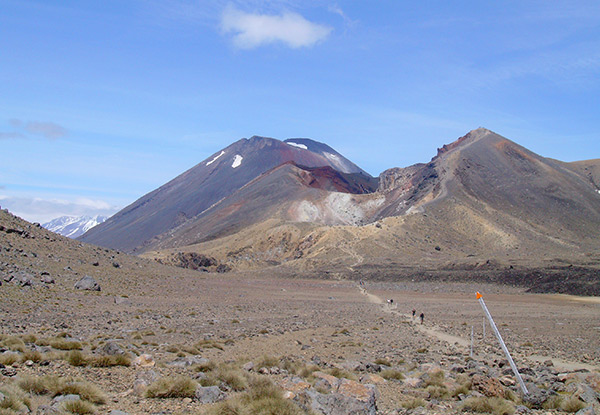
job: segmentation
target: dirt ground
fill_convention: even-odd
[[[331,281],[269,277],[250,274],[209,274],[161,267],[159,271],[135,278],[130,274],[117,278],[96,276],[103,288],[101,292],[75,291],[66,283],[47,289],[28,289],[6,284],[0,288],[1,332],[6,335],[34,334],[38,337],[51,337],[65,331],[69,337],[83,342],[85,354],[106,342],[115,341],[134,355],[150,354],[157,363],[154,369],[159,375],[186,373],[186,369],[168,366],[177,356],[176,352],[205,340],[212,340],[220,346],[200,349],[201,356],[215,362],[258,361],[266,356],[283,357],[302,363],[320,362],[326,366],[346,368],[384,358],[392,362],[427,362],[447,368],[454,363],[467,361],[470,355],[471,331],[473,327],[473,352],[475,357],[500,360],[504,357],[488,324],[483,338],[483,312],[475,296],[475,291],[480,291],[518,366],[529,366],[551,359],[558,370],[586,369],[600,372],[600,301],[593,297],[584,298],[556,295],[527,294],[511,288],[473,284],[367,283],[364,290],[354,281]],[[79,376],[95,383],[110,396],[102,411],[107,413],[114,409],[135,413],[185,413],[203,410],[201,404],[180,399],[160,400],[141,397],[131,392],[139,369],[134,367],[76,368],[58,359],[47,366],[15,364],[19,374],[53,374]],[[399,387],[389,382],[379,388],[378,413],[393,413],[402,399]],[[412,308],[425,315],[424,324],[411,317]],[[173,273],[165,278],[165,269]],[[386,299],[395,299],[392,306]]]

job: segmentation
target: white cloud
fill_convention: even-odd
[[[222,28],[225,33],[233,33],[233,41],[236,46],[243,49],[252,49],[265,44],[281,42],[292,48],[310,47],[326,38],[333,29],[329,26],[313,23],[296,13],[286,12],[281,15],[253,14],[244,12],[231,6],[224,11],[221,23]]]
[[[31,121],[24,121],[17,119],[10,119],[9,122],[12,127],[24,130],[31,134],[43,136],[48,139],[56,139],[64,137],[68,135],[67,129],[53,122]],[[11,133],[0,133],[0,138],[26,138],[26,136],[19,132],[15,132]]]
[[[72,200],[64,199],[47,199],[27,197],[16,197],[0,195],[1,208],[6,208],[12,213],[28,221],[44,223],[56,218],[63,216],[80,216],[87,215],[91,216],[98,215],[110,216],[120,209],[102,200],[96,200],[85,198],[76,198]]]

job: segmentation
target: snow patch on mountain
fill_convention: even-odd
[[[306,145],[293,142],[286,142],[288,145],[303,149],[308,150],[308,147]]]
[[[234,168],[236,168],[240,166],[243,159],[243,157],[242,156],[238,154],[239,155],[235,155],[235,157],[231,167]]]
[[[213,158],[212,160],[206,163],[206,166],[208,166],[213,163],[219,158],[226,153],[224,152],[226,151],[221,151],[221,153]]]
[[[76,238],[82,235],[94,226],[104,222],[108,218],[105,216],[98,215],[94,216],[63,216],[41,225],[45,228],[51,231],[70,238]]]
[[[352,172],[348,165],[337,155],[327,152],[323,152],[323,155],[339,170],[344,173],[350,173]]]

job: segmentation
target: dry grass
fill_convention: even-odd
[[[305,413],[292,402],[283,398],[282,390],[276,386],[266,377],[257,377],[250,380],[247,391],[238,397],[217,404],[208,409],[205,415],[301,415]]]
[[[199,341],[193,346],[197,349],[210,348],[215,348],[219,350],[224,350],[224,347],[218,342],[213,340],[205,339],[200,341]]]
[[[379,365],[392,366],[392,365],[389,359],[385,358],[379,358],[375,359],[374,363]]]
[[[328,370],[327,373],[338,378],[344,378],[352,380],[357,380],[357,379],[356,375],[346,370],[335,367],[333,368]]]
[[[515,410],[514,404],[501,398],[495,397],[474,397],[466,400],[462,405],[462,409],[473,412],[486,413],[497,415],[512,415]]]
[[[89,364],[94,367],[105,367],[124,366],[129,367],[131,364],[131,360],[128,356],[122,355],[103,355],[92,358],[89,362]]]
[[[424,399],[420,398],[416,398],[401,402],[402,407],[406,408],[407,409],[414,409],[418,407],[424,407],[426,406],[426,402]]]
[[[19,361],[20,357],[18,353],[2,353],[4,354],[0,354],[0,364],[2,364],[6,366],[10,366]]]
[[[73,400],[71,401],[66,401],[63,405],[64,410],[71,413],[84,415],[87,414],[91,414],[95,413],[95,409],[93,405],[88,402],[80,400]]]
[[[428,377],[425,381],[425,386],[442,386],[445,379],[445,375],[443,371],[441,370],[437,370],[437,371],[430,373]]]
[[[382,377],[387,380],[403,380],[405,375],[401,372],[397,370],[391,369],[387,369],[385,370],[384,370],[380,373],[381,377]]]
[[[578,397],[573,395],[567,398],[563,399],[561,403],[560,404],[560,409],[561,409],[566,412],[573,413],[574,413],[584,408],[585,406],[584,402],[581,401]]]
[[[3,346],[13,351],[20,352],[24,352],[27,350],[25,344],[21,338],[14,336],[7,336],[1,343]]]
[[[10,414],[12,410],[16,413],[26,413],[30,412],[31,406],[31,399],[19,388],[15,385],[5,385],[0,388],[0,393],[4,394],[4,399],[0,403],[0,411],[5,410],[3,411]]]
[[[97,404],[104,404],[106,401],[106,396],[101,390],[91,383],[80,381],[63,381],[56,385],[56,390],[53,390],[53,396],[72,394],[79,395],[84,400]]]
[[[72,350],[67,354],[65,359],[70,365],[78,367],[87,365],[89,361],[89,358],[84,355],[83,353],[78,350]]]
[[[149,398],[184,398],[189,397],[191,398],[195,396],[195,391],[197,387],[197,383],[189,377],[183,376],[179,376],[175,377],[166,377],[160,379],[149,386],[146,392],[146,396]]]
[[[59,350],[82,350],[83,347],[81,343],[77,341],[68,341],[62,338],[58,338],[50,340],[49,345],[53,348]]]
[[[30,360],[36,363],[39,363],[43,358],[42,354],[40,352],[36,351],[27,351],[21,355],[21,362],[24,362]]]

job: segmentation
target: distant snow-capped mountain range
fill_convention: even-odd
[[[51,231],[70,238],[76,238],[95,226],[106,221],[107,216],[95,215],[97,216],[64,216],[54,219],[49,222],[42,224],[43,227]]]

